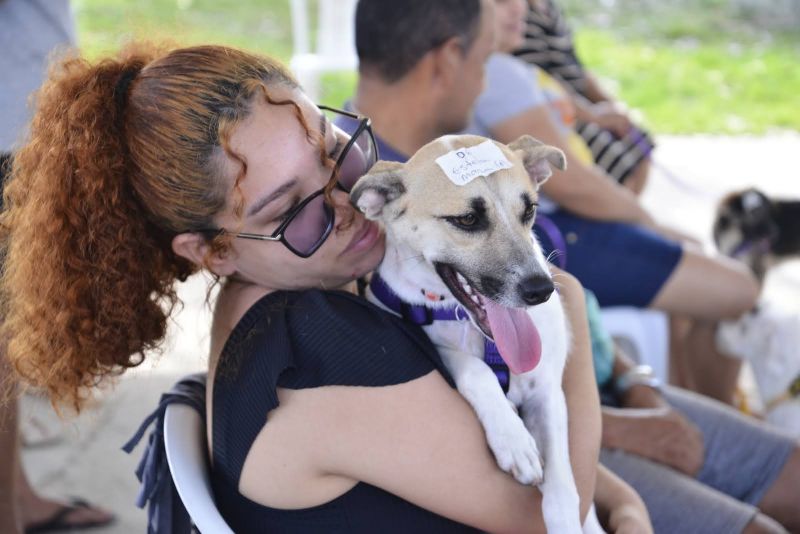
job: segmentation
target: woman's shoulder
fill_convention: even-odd
[[[495,52],[491,55],[486,64],[486,75],[490,80],[497,78],[505,81],[514,80],[518,83],[534,83],[536,79],[536,73],[540,70],[537,66],[529,64],[517,57],[506,53]]]
[[[220,366],[238,368],[237,375],[259,369],[275,378],[277,385],[294,389],[332,385],[382,386],[408,381],[443,367],[435,349],[422,330],[380,309],[363,299],[349,293],[338,291],[307,290],[273,292],[263,297],[250,307],[232,331],[223,349]]]
[[[494,53],[486,64],[486,85],[482,94],[478,97],[474,109],[476,120],[490,130],[497,125],[532,108],[537,107],[545,103],[539,87],[535,68],[508,54],[500,53]]]

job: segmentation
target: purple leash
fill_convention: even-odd
[[[567,246],[563,234],[551,219],[545,215],[541,214],[537,214],[534,228],[540,228],[550,241],[553,247],[553,250],[558,252],[554,258],[558,267],[563,270],[566,270],[567,258]]]
[[[402,300],[386,283],[376,271],[373,275],[369,285],[374,297],[387,308],[399,315],[405,320],[420,326],[431,325],[435,320],[448,321],[463,321],[468,320],[468,314],[458,306],[447,308],[430,308],[426,306],[410,304]],[[510,380],[510,371],[501,356],[494,341],[484,337],[484,361],[494,372],[504,392],[508,392]]]

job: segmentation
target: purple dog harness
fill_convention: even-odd
[[[469,320],[467,313],[459,306],[447,308],[432,308],[422,305],[412,305],[402,300],[386,283],[378,273],[374,273],[370,282],[370,289],[377,300],[387,308],[399,315],[405,320],[420,326],[430,325],[435,321],[462,321]],[[495,343],[484,336],[484,362],[491,368],[498,380],[504,392],[508,392],[510,377],[509,369],[503,360]]]

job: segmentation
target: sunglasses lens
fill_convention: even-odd
[[[347,151],[341,157],[338,178],[339,183],[344,189],[348,191],[354,186],[358,179],[362,176],[370,169],[377,159],[377,153],[370,132],[365,128],[359,134]]]
[[[300,254],[310,254],[316,250],[328,236],[332,227],[333,217],[333,210],[325,204],[323,195],[319,194],[309,201],[296,215],[284,231],[284,237],[287,243]]]

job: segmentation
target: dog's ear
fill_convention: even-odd
[[[562,170],[566,169],[566,158],[563,152],[559,149],[541,142],[529,135],[523,135],[508,145],[508,147],[520,156],[523,161],[524,165],[530,176],[538,186],[542,185],[552,174],[550,165]]]
[[[370,220],[375,220],[381,218],[384,206],[395,200],[404,194],[406,190],[403,180],[404,172],[404,164],[398,162],[378,161],[367,174],[361,177],[351,190],[350,201],[355,206]]]

